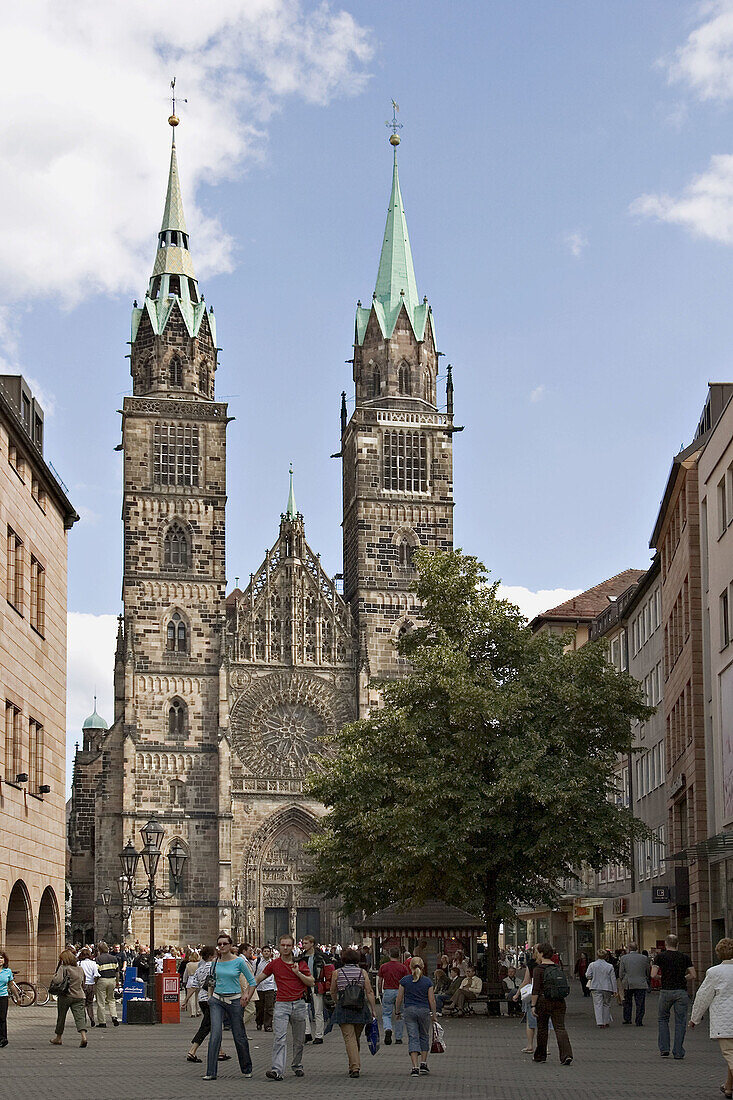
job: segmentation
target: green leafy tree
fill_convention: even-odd
[[[327,896],[342,899],[344,911],[375,910],[392,903],[419,904],[431,897],[485,914],[488,938],[489,981],[498,978],[498,924],[518,906],[556,900],[559,882],[584,864],[596,870],[612,861],[628,863],[633,842],[647,831],[616,799],[618,756],[632,753],[630,720],[649,717],[638,682],[609,665],[603,644],[588,644],[576,651],[567,648],[567,638],[531,632],[519,608],[497,597],[498,583],[489,583],[485,567],[475,558],[456,551],[442,554],[416,553],[417,593],[423,608],[422,624],[398,641],[399,654],[409,659],[411,671],[400,680],[380,683],[385,705],[336,733],[322,773],[310,780],[310,792],[328,807],[322,830],[313,842],[314,868],[309,885]]]

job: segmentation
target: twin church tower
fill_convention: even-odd
[[[187,854],[182,882],[157,913],[158,942],[191,943],[211,941],[221,927],[261,944],[287,929],[342,943],[347,932],[333,904],[307,891],[308,842],[324,809],[303,793],[304,779],[318,764],[322,736],[367,712],[379,700],[371,679],[401,674],[394,642],[417,618],[412,555],[417,546],[443,551],[452,547],[452,385],[447,371],[446,411],[438,411],[438,354],[431,306],[418,294],[398,173],[396,132],[390,137],[394,154],[392,188],[375,290],[369,306],[357,305],[353,359],[355,406],[350,420],[342,396],[341,453],[343,468],[343,591],[324,572],[306,537],[292,487],[276,540],[244,589],[227,593],[225,569],[227,404],[216,400],[217,336],[214,313],[199,290],[183,210],[172,115],[173,137],[167,193],[153,270],[142,305],[133,307],[131,346],[132,396],[124,398],[122,413],[124,572],[114,675],[115,711],[111,728],[95,713],[85,724],[83,745],[76,753],[69,824],[73,939],[131,936],[147,943],[147,911],[121,912],[115,885],[120,875],[119,852],[154,813],[166,831],[164,853],[174,844]],[[105,889],[113,892],[109,915],[97,900]],[[161,888],[174,887],[163,879],[168,860],[160,859]]]

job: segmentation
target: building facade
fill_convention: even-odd
[[[3,765],[0,788],[0,941],[9,955],[12,969],[20,979],[47,981],[54,970],[64,933],[65,891],[65,748],[68,531],[78,518],[60,483],[43,456],[44,413],[21,376],[1,376],[0,383],[0,555],[4,589],[0,617],[0,674],[4,703]]]
[[[357,307],[354,353],[355,409],[349,421],[342,404],[344,595],[306,541],[304,519],[295,506],[293,486],[272,547],[245,587],[226,596],[225,558],[227,405],[216,399],[217,340],[214,316],[198,289],[183,212],[175,140],[172,146],[167,196],[152,275],[142,307],[133,308],[131,352],[133,395],[124,400],[122,416],[124,560],[123,595],[115,665],[115,715],[109,730],[90,725],[76,759],[69,823],[73,927],[87,934],[105,920],[94,900],[120,877],[119,851],[153,814],[166,831],[165,847],[183,848],[187,857],[182,883],[159,911],[160,941],[200,942],[225,927],[261,943],[288,929],[335,941],[347,933],[334,905],[307,892],[308,843],[324,810],[304,790],[305,780],[329,750],[322,738],[367,711],[378,699],[368,685],[372,677],[400,675],[393,641],[416,620],[412,556],[415,546],[446,549],[452,546],[452,385],[448,388],[449,412],[437,412],[437,354],[431,308],[418,296],[397,169],[396,140],[393,185],[372,307]],[[129,931],[147,939],[147,913],[134,910]]]

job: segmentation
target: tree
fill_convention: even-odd
[[[609,665],[603,644],[587,644],[576,651],[567,648],[567,638],[531,632],[521,610],[497,596],[498,583],[490,583],[483,564],[460,551],[437,554],[415,553],[423,624],[401,638],[396,646],[412,667],[403,679],[380,683],[384,706],[335,734],[321,772],[310,781],[310,792],[328,807],[321,830],[313,842],[314,864],[310,887],[330,897],[341,897],[345,912],[372,911],[392,903],[419,904],[432,897],[469,909],[481,908],[487,921],[489,981],[498,980],[498,925],[518,906],[554,901],[559,882],[585,864],[596,870],[610,862],[629,863],[632,843],[647,831],[617,799],[617,758],[632,753],[631,719],[646,719],[653,711],[644,705],[639,682]]]

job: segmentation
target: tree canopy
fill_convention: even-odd
[[[379,684],[385,705],[336,733],[322,772],[311,779],[310,792],[328,807],[322,829],[313,844],[315,863],[310,885],[328,896],[342,898],[345,911],[375,910],[392,903],[418,904],[432,897],[469,909],[481,908],[488,922],[490,956],[494,954],[499,921],[520,906],[554,901],[560,882],[585,864],[596,870],[610,862],[629,863],[632,842],[646,830],[617,799],[617,760],[632,751],[631,720],[649,717],[638,682],[609,664],[604,645],[592,642],[574,651],[563,637],[532,633],[520,609],[497,596],[498,583],[490,583],[483,564],[460,551],[436,554],[418,551],[416,592],[422,605],[421,624],[398,641],[398,650],[410,663],[404,678]]]

